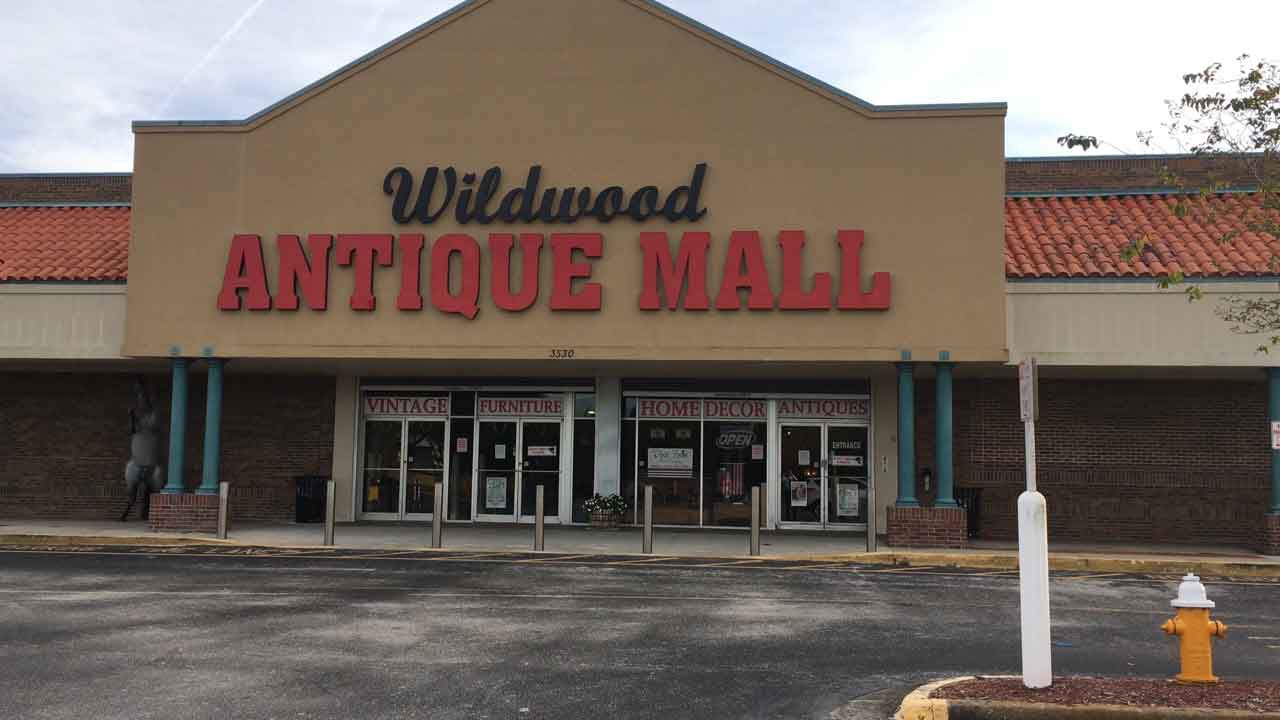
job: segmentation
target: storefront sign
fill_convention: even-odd
[[[702,400],[693,399],[640,398],[638,402],[638,414],[640,418],[685,419],[700,419],[702,410]]]
[[[300,235],[277,235],[278,275],[274,295],[269,288],[262,237],[250,233],[233,236],[216,305],[224,311],[296,311],[303,306],[319,312],[327,309],[332,249],[339,267],[350,267],[355,280],[348,304],[353,311],[374,311],[377,305],[374,276],[375,267],[400,266],[394,307],[403,312],[424,309],[423,284],[428,282],[430,305],[438,311],[474,318],[480,310],[482,250],[478,239],[466,233],[447,233],[434,238],[429,247],[429,277],[423,278],[425,234],[338,234],[310,234],[304,251]],[[860,258],[864,242],[862,230],[841,230],[836,234],[841,256],[839,288],[827,271],[803,277],[805,232],[784,230],[777,235],[782,257],[782,289],[776,296],[771,286],[760,232],[752,230],[731,231],[723,265],[722,281],[715,298],[716,311],[741,310],[740,291],[748,290],[747,310],[886,310],[890,307],[891,279],[888,272],[872,273],[870,289],[864,291]],[[638,307],[643,310],[708,310],[711,305],[707,285],[709,232],[684,232],[676,260],[672,259],[666,232],[641,233],[643,285]],[[552,284],[548,305],[552,311],[600,311],[604,286],[592,281],[593,261],[604,256],[604,236],[600,233],[550,233]],[[539,233],[519,233],[521,253],[520,292],[511,291],[512,255],[517,239],[513,233],[491,233],[487,240],[491,266],[489,291],[493,306],[512,313],[529,309],[540,295],[539,283],[544,235]]]
[[[778,400],[778,417],[783,418],[834,419],[866,419],[870,418],[869,400],[864,398],[803,399],[802,398]]]
[[[767,419],[767,403],[763,400],[741,399],[705,399],[703,407],[706,420],[748,420],[755,419],[763,421]]]
[[[555,457],[557,454],[557,450],[556,446],[531,446],[527,448],[527,457]]]
[[[412,223],[432,224],[453,208],[452,219],[459,224],[478,223],[573,223],[584,218],[607,222],[616,217],[625,215],[638,222],[659,216],[669,222],[700,220],[708,211],[699,207],[702,187],[707,171],[707,163],[699,163],[694,168],[689,183],[672,189],[660,203],[660,189],[652,185],[641,187],[628,196],[623,188],[615,185],[606,187],[593,196],[591,187],[547,188],[540,193],[542,167],[536,164],[529,169],[523,186],[511,189],[503,194],[501,167],[493,166],[480,175],[474,172],[459,173],[454,167],[429,167],[425,170],[415,199],[413,173],[402,165],[391,169],[383,180],[382,191],[392,197],[391,217],[398,224]]]
[[[720,450],[724,451],[743,450],[750,446],[754,438],[754,433],[749,426],[728,426],[721,429],[716,438],[716,447]]]
[[[232,236],[216,306],[224,311],[327,310],[332,267],[349,268],[353,278],[349,309],[370,312],[376,309],[375,269],[399,265],[398,288],[393,289],[397,311],[421,311],[425,308],[424,283],[433,309],[474,319],[480,310],[482,266],[488,266],[489,296],[495,308],[513,313],[528,310],[539,299],[544,247],[549,246],[552,284],[548,304],[552,311],[600,311],[604,286],[592,281],[593,262],[604,256],[604,235],[598,232],[518,232],[489,233],[485,248],[473,234],[451,232],[429,238],[422,233],[309,233],[276,235],[274,247],[277,257],[274,293],[269,285],[264,252],[270,248],[260,235],[247,233]],[[590,187],[545,188],[539,196],[542,167],[530,167],[524,185],[501,193],[502,170],[495,166],[480,174],[432,166],[424,171],[415,196],[413,172],[396,166],[383,178],[382,191],[391,197],[394,222],[433,224],[452,209],[450,220],[458,224],[498,222],[526,226],[534,222],[570,224],[585,218],[604,223],[623,214],[638,222],[657,217],[666,222],[697,221],[707,213],[699,204],[708,167],[696,164],[688,184],[673,188],[660,203],[657,186],[643,186],[629,195],[619,186],[610,186],[593,195]],[[869,288],[864,289],[861,255],[865,238],[862,230],[840,229],[835,233],[840,256],[838,282],[829,271],[805,274],[806,231],[793,229],[778,231],[775,251],[780,257],[781,289],[775,293],[766,261],[766,243],[757,229],[731,230],[721,261],[721,285],[715,290],[714,307],[720,311],[739,311],[744,290],[749,310],[885,310],[890,307],[891,278],[888,272],[871,273]],[[711,236],[708,232],[683,232],[674,255],[667,232],[640,232],[642,288],[638,301],[640,310],[708,310],[713,306],[707,283]],[[518,242],[520,267],[517,272],[512,258]],[[516,272],[520,291],[511,290]]]
[[[656,447],[648,449],[646,455],[648,476],[654,478],[667,478],[684,479],[693,477],[694,456],[692,448],[669,448]]]
[[[432,397],[412,396],[364,396],[363,410],[365,415],[420,416],[447,417],[449,413],[449,396]]]
[[[478,415],[489,417],[559,417],[563,415],[563,400],[559,398],[491,398],[481,397],[478,401]]]

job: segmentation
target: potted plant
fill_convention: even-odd
[[[628,509],[628,503],[626,499],[617,494],[604,495],[596,494],[584,501],[582,508],[590,515],[592,528],[617,528],[623,514]]]

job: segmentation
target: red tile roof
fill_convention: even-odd
[[[22,207],[0,207],[0,281],[124,281],[127,275],[127,259],[130,231],[130,208],[91,206],[26,206]]]
[[[1194,277],[1251,277],[1280,275],[1280,239],[1248,230],[1240,217],[1245,211],[1258,209],[1257,195],[1229,194],[1214,197],[1179,218],[1175,212],[1175,197],[1164,195],[1010,197],[1005,200],[1005,272],[1010,279],[1160,277],[1177,270]],[[0,207],[0,281],[121,281],[126,279],[130,208],[124,207],[70,206]],[[1148,246],[1140,256],[1125,261],[1124,248],[1145,235]],[[1225,233],[1239,231],[1229,242],[1221,242]]]
[[[1250,277],[1280,275],[1280,240],[1268,234],[1250,230],[1247,218],[1262,212],[1258,194],[1234,193],[1186,200],[1188,211],[1180,218],[1175,210],[1178,198],[1168,195],[1126,195],[1067,197],[1008,197],[1005,202],[1005,270],[1008,278],[1086,278],[1163,277],[1178,270],[1189,277]],[[1141,254],[1126,261],[1124,249],[1142,238],[1145,246]],[[1280,213],[1271,210],[1271,218],[1280,222]]]

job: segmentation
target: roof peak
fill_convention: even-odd
[[[1008,111],[1006,102],[887,105],[876,105],[795,68],[714,29],[655,0],[618,0],[640,9],[662,17],[685,30],[739,54],[743,59],[778,73],[838,102],[870,115],[895,114],[1003,114]],[[465,0],[287,96],[242,119],[135,120],[131,125],[135,131],[158,131],[203,128],[209,129],[242,130],[262,123],[391,55],[401,48],[414,43],[433,32],[496,0]]]

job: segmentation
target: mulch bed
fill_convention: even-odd
[[[951,684],[935,690],[930,696],[938,698],[1052,703],[1067,705],[1115,705],[1139,707],[1198,708],[1280,712],[1280,681],[1227,681],[1214,685],[1185,685],[1163,679],[1073,677],[1056,678],[1049,688],[1033,690],[1025,687],[1020,677],[1005,678],[979,677],[974,679]]]

